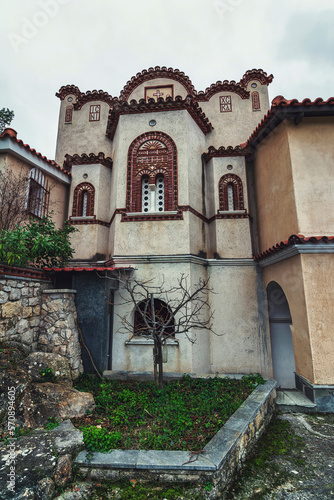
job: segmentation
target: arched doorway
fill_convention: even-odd
[[[274,376],[278,383],[278,387],[289,389],[295,388],[295,363],[291,330],[292,322],[290,310],[285,294],[281,287],[275,282],[270,282],[267,288],[267,293],[269,316],[272,356]]]

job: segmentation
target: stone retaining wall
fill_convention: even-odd
[[[247,456],[268,425],[275,409],[276,381],[268,380],[264,385],[258,386],[255,390],[207,445],[202,453],[193,455],[189,452],[168,451],[116,450],[109,453],[93,453],[81,452],[76,459],[76,463],[79,467],[79,474],[87,480],[105,480],[118,481],[124,479],[134,479],[145,482],[192,482],[202,485],[204,498],[214,500],[222,497],[219,493],[228,487],[236,470],[240,469],[244,463]],[[211,483],[213,489],[209,492],[205,492],[206,483]]]
[[[10,276],[0,276],[0,341],[16,341],[26,346],[30,352],[36,350],[39,332],[40,321],[41,295],[41,291],[52,286],[51,282],[34,278],[29,278]]]
[[[40,333],[38,343],[37,350],[61,355],[66,357],[70,364],[72,379],[76,379],[83,370],[83,366],[81,356],[81,347],[79,339],[78,323],[75,302],[76,290],[66,290],[57,289],[55,290],[43,290],[42,295]]]

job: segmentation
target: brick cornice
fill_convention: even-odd
[[[74,109],[76,110],[80,110],[85,103],[95,101],[100,101],[105,102],[111,107],[113,102],[115,98],[111,96],[108,92],[104,92],[103,90],[96,91],[98,90],[94,90],[92,91],[88,91],[85,93],[80,93],[76,102],[74,105]]]
[[[116,130],[120,115],[157,112],[170,111],[187,110],[204,134],[206,134],[213,130],[213,126],[208,119],[198,104],[193,98],[189,96],[184,99],[180,96],[177,96],[174,101],[171,97],[166,98],[166,100],[160,98],[156,101],[153,99],[149,99],[147,103],[144,98],[139,100],[140,101],[133,100],[129,103],[125,101],[114,100],[111,108],[109,112],[108,124],[106,133],[111,140],[113,138]]]
[[[288,239],[280,242],[268,249],[253,257],[255,261],[259,261],[267,257],[274,255],[274,254],[294,245],[306,245],[304,244],[310,245],[325,244],[330,246],[334,245],[334,237],[322,236],[317,236],[305,237],[302,235],[291,235]]]
[[[67,86],[62,86],[59,90],[55,95],[62,100],[63,100],[69,95],[74,95],[77,97],[79,97],[81,95],[81,91],[80,90],[77,86],[73,85],[65,85]]]
[[[101,164],[111,169],[113,164],[113,160],[109,157],[105,157],[104,153],[102,152],[97,154],[91,153],[88,155],[84,153],[80,155],[76,154],[72,155],[66,154],[65,159],[63,166],[67,171],[70,171],[73,165]]]
[[[223,82],[219,81],[213,84],[204,91],[197,92],[199,93],[193,98],[197,101],[207,101],[215,94],[219,92],[232,92],[237,94],[243,99],[250,99],[250,92],[248,91],[239,84],[234,81],[223,80]]]
[[[245,142],[244,144],[239,145],[235,146],[236,147],[230,146],[226,147],[222,146],[217,149],[213,146],[210,146],[207,153],[203,153],[203,157],[206,163],[210,161],[212,158],[219,157],[247,156],[248,152],[249,152]]]

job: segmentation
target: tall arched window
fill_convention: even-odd
[[[73,202],[72,217],[88,217],[94,215],[94,206],[95,190],[93,185],[87,182],[85,182],[76,186],[74,191]]]
[[[131,212],[147,214],[171,211],[175,211],[177,207],[177,158],[176,147],[173,141],[167,134],[160,132],[154,133],[145,133],[138,137],[130,146],[128,156],[127,200],[127,211]]]
[[[152,323],[151,318],[152,318],[151,303],[150,298],[140,303],[135,311],[134,324],[134,336],[151,336],[150,327]],[[175,332],[175,325],[173,316],[172,316],[167,304],[163,301],[159,299],[154,299],[154,310],[157,329],[164,329],[164,335],[169,336],[173,336]]]
[[[30,170],[29,175],[27,197],[26,208],[29,213],[39,218],[41,218],[47,214],[49,204],[49,200],[50,192],[48,186],[48,182],[45,177],[41,170],[34,168]]]
[[[230,212],[244,210],[243,189],[242,182],[239,176],[232,174],[227,174],[222,176],[219,182],[219,211]]]

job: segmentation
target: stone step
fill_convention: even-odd
[[[283,411],[290,411],[304,413],[311,413],[317,411],[317,405],[311,401],[301,392],[297,390],[289,390],[277,389],[276,406],[277,409]]]

